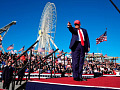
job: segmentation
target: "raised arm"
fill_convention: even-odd
[[[77,31],[74,30],[74,26],[73,28],[70,22],[68,22],[67,27],[72,34],[77,34]]]

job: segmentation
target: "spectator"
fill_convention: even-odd
[[[2,75],[3,89],[9,89],[10,84],[12,80],[13,72],[13,68],[11,66],[11,62],[9,60],[8,64],[4,69]]]
[[[18,73],[18,80],[17,80],[16,85],[18,84],[19,81],[20,81],[20,86],[24,75],[25,75],[25,68],[22,69],[23,66],[21,63],[19,68],[18,68],[18,71],[19,73]],[[20,71],[20,72],[19,71]]]

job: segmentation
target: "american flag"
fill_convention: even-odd
[[[107,31],[105,31],[105,33],[100,36],[100,37],[96,39],[96,45],[104,41],[107,41]]]
[[[2,43],[0,43],[0,48],[2,48]]]
[[[8,50],[10,50],[14,48],[14,44],[10,45],[7,49]]]
[[[48,52],[51,53],[55,50],[53,49],[52,49]]]
[[[59,54],[62,54],[63,53],[63,49],[62,51],[58,51]]]
[[[106,53],[104,56],[106,59],[108,57]]]
[[[45,48],[38,48],[38,52],[45,52]]]
[[[24,51],[24,47],[26,46],[24,46],[17,52]]]

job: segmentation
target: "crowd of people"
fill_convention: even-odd
[[[50,57],[46,59],[42,59],[42,56],[37,55],[33,54],[32,53],[31,60],[31,68],[30,72],[39,72],[39,68],[41,71],[41,73],[46,72],[46,73],[50,73],[52,69],[52,72],[54,72],[54,69],[56,74],[57,73],[62,73],[64,71],[66,73],[72,73],[72,60],[69,58],[68,57],[65,61],[65,66],[64,63],[64,59],[58,58],[55,60],[55,65],[54,64],[54,62],[52,63],[52,61],[51,57]],[[104,60],[104,62],[103,62],[99,60],[95,60],[89,59],[90,60],[85,60],[83,68],[83,74],[93,74],[95,72],[101,72],[105,74],[114,74],[117,69],[119,70],[119,65],[114,65],[116,64],[112,62],[114,61],[109,62],[111,61]],[[3,70],[6,65],[7,65],[8,61],[11,61],[13,63],[15,60],[17,58],[21,55],[19,54],[11,54],[10,52],[6,53],[7,52],[3,53],[2,52],[1,50],[0,53],[0,70]],[[21,57],[17,61],[17,70],[18,70],[24,66],[29,60],[30,59],[30,55],[28,55],[27,53]],[[25,72],[29,72],[29,65],[27,65],[26,69],[25,67]],[[13,69],[15,69],[15,64],[16,63],[12,64]],[[52,66],[53,64],[53,67],[52,68]],[[54,68],[53,68],[55,66],[55,69]]]
[[[6,65],[7,65],[9,61],[11,61],[13,64],[12,65],[14,71],[16,65],[17,69],[18,70],[24,66],[27,62],[29,62],[30,58],[30,54],[29,56],[27,52],[25,55],[24,55],[20,57],[21,58],[17,60],[17,66],[16,63],[13,63],[16,59],[21,55],[19,54],[11,54],[10,52],[6,53],[7,52],[3,53],[2,52],[1,50],[0,53],[0,70],[3,70]],[[38,72],[40,68],[41,72],[41,73],[46,72],[46,73],[50,73],[51,69],[52,68],[53,71],[54,69],[53,70],[54,65],[54,63],[52,63],[52,61],[51,57],[50,57],[46,59],[42,59],[42,56],[37,55],[33,54],[32,53],[31,60],[31,67],[30,72]],[[55,70],[56,73],[60,73],[62,70],[64,66],[64,65],[63,61],[59,58],[55,60]],[[66,61],[67,65],[65,66],[65,70],[66,68],[69,73],[70,72],[73,70],[70,68],[72,68],[71,65],[71,61],[69,60]],[[29,72],[29,63],[26,67],[25,72]],[[51,67],[52,65],[53,65],[53,67]],[[68,71],[70,69],[71,71]]]
[[[29,56],[28,53],[27,53],[19,58],[18,60],[17,58],[21,55],[19,54],[11,54],[10,52],[6,53],[8,52],[2,53],[4,52],[0,51],[0,70],[3,71],[4,71],[6,67],[7,67],[9,63],[11,63],[11,67],[12,67],[14,72],[16,66],[17,71],[19,71],[21,69],[23,70],[19,73],[18,74],[18,80],[16,84],[18,84],[18,81],[20,81],[20,85],[22,80],[22,79],[25,74],[23,73],[28,72],[30,71],[31,73],[34,72],[39,72],[40,69],[40,73],[52,73],[50,72],[55,73],[53,72],[57,73],[61,73],[61,76],[64,77],[66,72],[68,75],[69,78],[71,74],[72,76],[72,58],[65,58],[65,62],[63,57],[62,59],[60,58],[56,58],[54,63],[52,60],[52,57],[44,58],[42,58],[44,57],[39,55],[33,54],[31,55],[31,66],[29,70],[29,65],[30,63],[28,64],[26,63],[30,62],[30,54]],[[112,61],[108,60],[103,60],[105,61],[89,58],[91,59],[87,59],[85,58],[83,69],[83,74],[92,74],[96,73],[109,74],[116,74],[115,70],[120,70],[120,65],[119,65],[115,63],[111,60]],[[17,63],[13,63],[16,59],[17,59]],[[26,65],[26,67],[24,69],[22,69],[24,65]]]
[[[115,74],[115,70],[119,69],[120,66],[115,64],[112,60],[111,62],[107,60],[101,61],[103,60],[87,60],[83,63],[86,63],[84,64],[83,73],[86,74],[91,74],[97,72],[99,72],[103,74]]]

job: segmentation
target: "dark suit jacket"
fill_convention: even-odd
[[[75,42],[78,38],[78,29],[75,28],[71,26],[72,27],[68,27],[70,32],[72,33],[72,37],[69,48],[72,50],[74,46]],[[83,32],[85,40],[84,42],[85,46],[84,44],[85,52],[88,52],[88,48],[90,48],[90,44],[89,39],[87,32],[87,30],[86,30],[82,28],[81,28]]]
[[[13,72],[13,68],[8,66],[6,66],[3,70],[2,76],[2,80],[4,80],[4,83],[10,83],[12,80]]]
[[[25,75],[25,69],[22,69],[22,68],[18,68],[18,71],[19,73],[18,73],[18,76],[23,77]],[[22,69],[22,70],[21,70]],[[20,70],[21,70],[21,71]],[[19,71],[20,71],[20,72]]]

